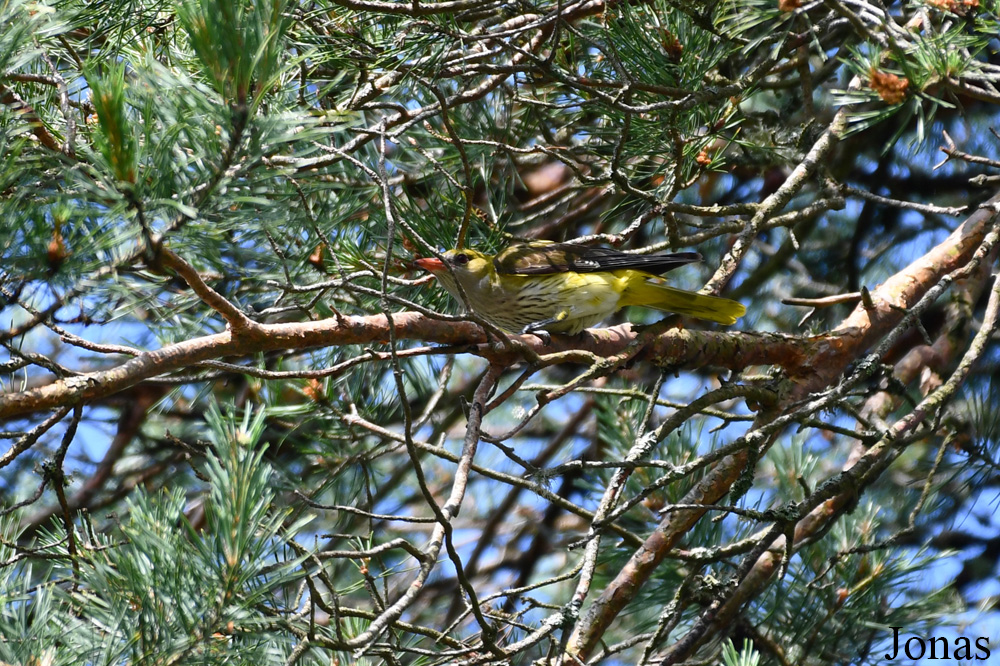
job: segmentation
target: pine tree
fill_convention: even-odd
[[[212,0],[7,2],[0,8],[0,438],[0,664],[862,664],[981,659],[1000,639],[995,591],[1000,526],[993,516],[1000,424],[996,386],[999,246],[997,0],[628,2],[581,0],[512,4],[480,0]],[[457,246],[491,253],[523,240],[573,242],[639,252],[698,250],[705,260],[670,274],[673,285],[741,300],[749,314],[728,328],[636,308],[579,335],[506,335],[454,300],[411,262]]]

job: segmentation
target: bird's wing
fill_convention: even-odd
[[[495,256],[494,265],[500,275],[531,275],[552,274],[570,271],[579,273],[631,269],[639,270],[653,274],[662,274],[680,266],[701,260],[701,255],[696,252],[666,253],[647,255],[630,254],[607,248],[591,247],[562,243],[543,244],[513,244]]]

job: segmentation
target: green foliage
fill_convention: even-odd
[[[753,649],[749,639],[745,639],[740,650],[738,651],[731,640],[724,645],[722,653],[722,658],[724,666],[758,666],[760,663],[760,654]]]
[[[85,556],[73,556],[64,531],[57,527],[42,549],[61,564],[56,568],[75,582],[28,593],[33,568],[24,564],[3,567],[0,582],[5,640],[0,643],[5,662],[27,663],[34,659],[50,659],[52,663],[148,663],[163,659],[211,665],[235,658],[243,663],[267,663],[291,648],[287,641],[274,642],[243,638],[276,627],[273,611],[295,602],[294,582],[307,553],[288,544],[308,524],[308,518],[289,521],[289,509],[276,507],[270,466],[261,459],[267,447],[259,443],[266,421],[263,411],[235,422],[217,412],[211,417],[213,447],[205,462],[206,493],[192,506],[181,487],[150,494],[139,492],[129,499],[116,529],[104,535],[88,530],[89,538],[81,544],[82,531],[75,534],[76,548],[86,547]],[[11,531],[18,521],[5,520],[4,544],[17,539]],[[194,527],[189,516],[204,512],[204,520]],[[5,562],[13,553],[3,552]]]
[[[98,119],[100,131],[95,134],[96,143],[106,162],[106,168],[126,187],[136,183],[137,151],[137,144],[127,112],[125,101],[125,76],[126,68],[123,63],[100,65],[92,63],[86,72],[87,82],[91,92],[91,101]]]
[[[288,23],[284,0],[248,0],[244,2],[227,2],[223,0],[191,0],[178,3],[178,16],[204,69],[205,73],[222,99],[241,107],[259,102],[259,95],[277,83],[279,59],[282,53],[284,35]],[[237,113],[248,113],[247,109],[239,109]]]
[[[834,499],[810,505],[952,371],[984,317],[979,272],[964,277],[962,304],[938,304],[907,324],[872,376],[836,394],[857,368],[847,362],[827,384],[785,403],[785,397],[829,370],[810,355],[854,340],[839,329],[858,297],[814,310],[789,303],[874,289],[954,231],[960,219],[944,205],[976,205],[996,182],[996,114],[998,2],[821,3],[768,0],[522,3],[247,0],[9,0],[0,5],[0,399],[30,405],[1,424],[0,502],[21,505],[0,519],[0,662],[14,664],[545,663],[623,589],[635,596],[602,627],[586,662],[655,663],[689,636],[687,661],[734,665],[872,663],[889,625],[930,632],[976,604],[979,582],[995,575],[993,517],[982,495],[999,469],[996,351],[990,346],[950,403],[920,413],[924,428],[894,442],[880,476],[837,486]],[[697,250],[705,259],[670,278],[693,290],[736,265],[717,285],[751,310],[738,326],[724,330],[689,321],[652,328],[662,314],[635,308],[607,322],[638,325],[534,346],[539,358],[449,319],[463,308],[413,267],[412,259],[459,243],[492,252],[516,238],[563,241],[583,238],[629,250]],[[219,299],[260,325],[286,325],[288,347],[256,329],[247,334]],[[718,628],[711,618],[746,589],[769,557],[775,564]],[[481,429],[472,428],[476,390],[495,371]],[[691,501],[712,504],[678,535],[669,531]],[[965,577],[947,590],[933,573],[946,559]],[[781,546],[794,527],[816,529],[789,553]],[[619,479],[607,518],[594,520],[612,479]],[[919,378],[893,364],[922,353]],[[164,247],[191,266],[186,275],[167,266]],[[641,580],[633,565],[655,555],[658,565]],[[958,146],[936,171],[937,148]],[[400,325],[390,339],[383,327],[387,313]],[[29,407],[58,393],[56,409]]]

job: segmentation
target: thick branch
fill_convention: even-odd
[[[268,351],[362,344],[387,343],[389,339],[389,321],[385,315],[336,317],[316,322],[258,325],[236,337],[229,331],[193,339],[141,354],[113,368],[58,380],[43,386],[0,396],[0,420],[107,397],[149,378],[188,368],[200,362],[225,357],[240,357]],[[707,364],[737,370],[750,365],[771,364],[786,366],[793,374],[810,354],[816,338],[747,332],[717,332],[674,329],[657,338],[645,352],[647,358],[667,367],[702,367]],[[427,341],[462,346],[460,350],[475,354],[499,365],[511,365],[523,360],[519,353],[488,344],[481,329],[473,323],[444,322],[415,313],[399,313],[392,316],[396,338]],[[521,341],[538,354],[569,354],[542,359],[552,363],[579,362],[581,355],[570,353],[584,351],[602,357],[614,356],[628,347],[638,336],[629,325],[585,332],[581,337],[554,336],[548,347],[533,335],[522,336]]]

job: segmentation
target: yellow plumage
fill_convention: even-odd
[[[733,300],[694,293],[668,286],[657,274],[701,259],[697,253],[634,255],[612,250],[563,244],[513,245],[494,257],[472,250],[448,250],[443,259],[419,259],[414,263],[435,275],[441,285],[460,301],[462,291],[474,312],[506,332],[516,333],[540,330],[573,334],[598,323],[623,306],[637,305],[731,325],[746,312],[744,306]]]

